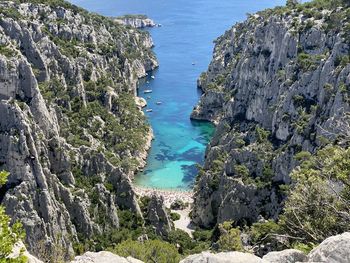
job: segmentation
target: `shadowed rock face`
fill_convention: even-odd
[[[153,195],[152,196],[148,205],[147,210],[147,214],[146,219],[149,225],[153,226],[154,229],[156,234],[162,236],[166,237],[168,234],[173,228],[172,222],[166,210],[166,208],[164,204],[164,200],[163,196]]]
[[[195,188],[195,199],[193,213],[193,222],[206,227],[228,220],[233,220],[238,224],[255,222],[261,215],[266,218],[275,218],[280,211],[284,196],[281,185],[290,183],[289,173],[298,163],[293,156],[302,151],[312,152],[328,143],[337,140],[347,123],[346,114],[349,110],[350,67],[349,62],[349,36],[345,28],[349,18],[344,7],[340,7],[336,10],[315,10],[314,18],[297,9],[283,10],[279,9],[269,10],[250,16],[245,22],[237,24],[216,40],[213,59],[207,72],[203,73],[197,84],[204,92],[191,117],[195,119],[205,119],[217,123],[216,132],[206,152],[206,161]],[[339,16],[337,25],[332,24],[329,17]]]
[[[26,243],[29,251],[43,260],[68,258],[74,254],[72,244],[80,239],[87,239],[119,226],[117,208],[129,209],[139,214],[140,212],[130,180],[136,170],[141,166],[151,139],[150,130],[144,123],[144,119],[134,102],[137,80],[158,65],[151,49],[153,43],[148,33],[126,28],[110,20],[65,3],[64,7],[28,3],[18,4],[2,0],[0,8],[0,169],[11,172],[7,185],[1,191],[0,199],[10,217],[22,222],[26,232]]]

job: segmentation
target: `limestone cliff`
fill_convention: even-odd
[[[102,235],[112,228],[118,228],[119,222],[117,210],[128,209],[136,213],[140,211],[131,182],[134,172],[141,166],[151,139],[151,131],[135,102],[136,87],[138,79],[157,66],[157,61],[151,50],[153,43],[148,33],[125,27],[107,18],[86,11],[62,1],[1,1],[0,6],[0,169],[11,172],[7,185],[0,190],[0,200],[13,220],[22,221],[26,234],[26,244],[29,251],[43,260],[66,260],[74,255],[73,244]]]
[[[281,209],[285,188],[290,182],[289,173],[298,163],[294,156],[305,151],[313,153],[319,148],[331,142],[338,142],[348,122],[350,87],[349,29],[350,11],[346,1],[315,1],[305,4],[271,9],[249,16],[247,20],[237,24],[216,40],[213,59],[207,71],[201,75],[197,85],[205,92],[192,114],[192,118],[210,120],[217,124],[216,133],[207,149],[205,164],[196,181],[194,207],[192,215],[195,223],[206,227],[231,219],[237,224],[248,224],[256,221],[260,218],[276,218]]]

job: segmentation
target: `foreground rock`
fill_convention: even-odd
[[[201,252],[203,253],[192,255],[179,262],[182,263],[269,263],[266,261],[262,260],[262,259],[251,254],[244,253],[240,252],[224,252],[216,254],[211,253],[207,252]]]
[[[318,246],[309,253],[308,257],[308,262],[316,262],[339,263],[346,263],[350,262],[350,231],[340,235],[330,237],[325,240]]]
[[[117,22],[121,24],[130,26],[134,28],[138,28],[140,29],[144,28],[155,27],[156,26],[155,22],[151,19],[150,19],[143,15],[128,15],[124,16],[118,17],[114,20]]]
[[[131,257],[124,258],[107,251],[103,251],[99,252],[87,252],[83,255],[82,256],[78,256],[70,263],[142,263],[142,261],[135,259]]]
[[[350,232],[348,232],[343,234],[329,237],[313,250],[312,250],[308,256],[299,250],[291,249],[275,252],[270,252],[262,258],[256,256],[248,253],[238,252],[223,252],[219,253],[203,252],[199,254],[191,255],[179,262],[182,263],[286,263],[309,262],[346,263],[350,262]],[[82,256],[78,256],[70,263],[93,263],[98,262],[109,263],[141,263],[141,261],[129,257],[125,259],[109,252],[101,252],[97,253],[87,252]]]
[[[285,250],[276,252],[271,252],[264,256],[263,259],[271,263],[287,263],[306,262],[307,260],[307,256],[301,251],[294,249],[289,249]]]
[[[13,251],[8,258],[12,259],[16,259],[17,258],[21,255],[26,257],[28,261],[26,262],[29,263],[42,263],[44,262],[40,260],[35,257],[29,253],[22,242],[19,242],[15,244],[13,248]]]

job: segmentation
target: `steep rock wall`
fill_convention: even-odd
[[[206,162],[197,179],[193,215],[193,222],[208,227],[227,220],[233,220],[237,225],[255,222],[261,218],[276,218],[281,210],[285,187],[292,182],[288,174],[298,163],[294,156],[305,151],[312,152],[328,143],[338,141],[348,125],[350,78],[349,51],[349,9],[343,5],[321,7],[300,5],[294,8],[279,8],[267,10],[250,16],[245,22],[237,24],[216,40],[213,59],[207,71],[201,75],[198,85],[204,92],[199,103],[192,113],[192,118],[210,120],[217,124],[216,132],[206,152]]]
[[[144,164],[143,159],[152,139],[151,130],[145,123],[145,118],[134,102],[138,78],[145,76],[146,72],[158,66],[155,56],[150,49],[154,45],[148,33],[125,27],[99,15],[93,14],[62,1],[58,4],[38,4],[1,1],[0,6],[0,169],[10,171],[10,176],[7,185],[0,190],[0,200],[13,220],[22,221],[26,234],[26,244],[29,251],[43,260],[67,260],[74,255],[73,244],[104,233],[119,226],[117,209],[129,209],[136,213],[140,211],[131,182],[134,172]]]

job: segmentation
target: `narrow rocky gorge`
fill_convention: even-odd
[[[145,76],[147,72],[157,67],[158,63],[152,51],[153,42],[148,33],[119,25],[111,19],[96,15],[62,1],[40,1],[25,4],[21,1],[0,1],[0,170],[10,171],[8,182],[0,191],[0,200],[13,220],[22,222],[26,233],[26,244],[29,251],[44,261],[70,259],[74,254],[74,246],[119,227],[118,211],[123,208],[142,215],[131,182],[134,172],[144,165],[144,159],[152,138],[151,129],[145,122],[145,118],[134,102],[138,79]]]
[[[196,119],[213,121],[217,126],[216,133],[207,149],[205,163],[198,176],[196,183],[192,218],[195,223],[204,227],[210,227],[225,221],[232,221],[237,225],[249,224],[266,219],[276,219],[281,211],[286,189],[291,182],[290,173],[299,163],[295,156],[305,152],[313,153],[327,144],[341,142],[343,137],[347,136],[350,83],[349,47],[350,40],[349,29],[349,11],[344,0],[344,5],[320,7],[316,5],[323,1],[316,1],[307,7],[301,5],[269,9],[249,16],[247,20],[237,24],[216,40],[213,58],[207,71],[201,75],[197,85],[204,92],[191,117]]]
[[[29,263],[54,262],[90,263],[95,262],[141,262],[192,263],[209,262],[282,263],[311,262],[345,263],[350,261],[350,185],[349,180],[350,160],[350,3],[346,0],[316,0],[303,4],[288,0],[287,5],[248,15],[247,20],[236,24],[215,41],[213,58],[207,71],[200,76],[197,86],[203,91],[200,101],[191,114],[191,119],[211,121],[216,125],[216,131],[206,150],[204,166],[200,166],[193,193],[188,193],[163,199],[161,191],[133,187],[132,181],[136,173],[144,168],[153,133],[142,110],[148,101],[137,96],[138,81],[159,65],[152,50],[153,42],[148,32],[138,29],[157,25],[152,20],[140,15],[108,18],[84,10],[63,0],[0,1],[0,216],[8,214],[12,224],[0,217],[0,234],[21,222],[26,236],[18,235],[9,258],[17,258],[23,249]],[[176,229],[174,222],[186,213],[185,228]],[[294,221],[285,220],[288,204],[293,217]]]

